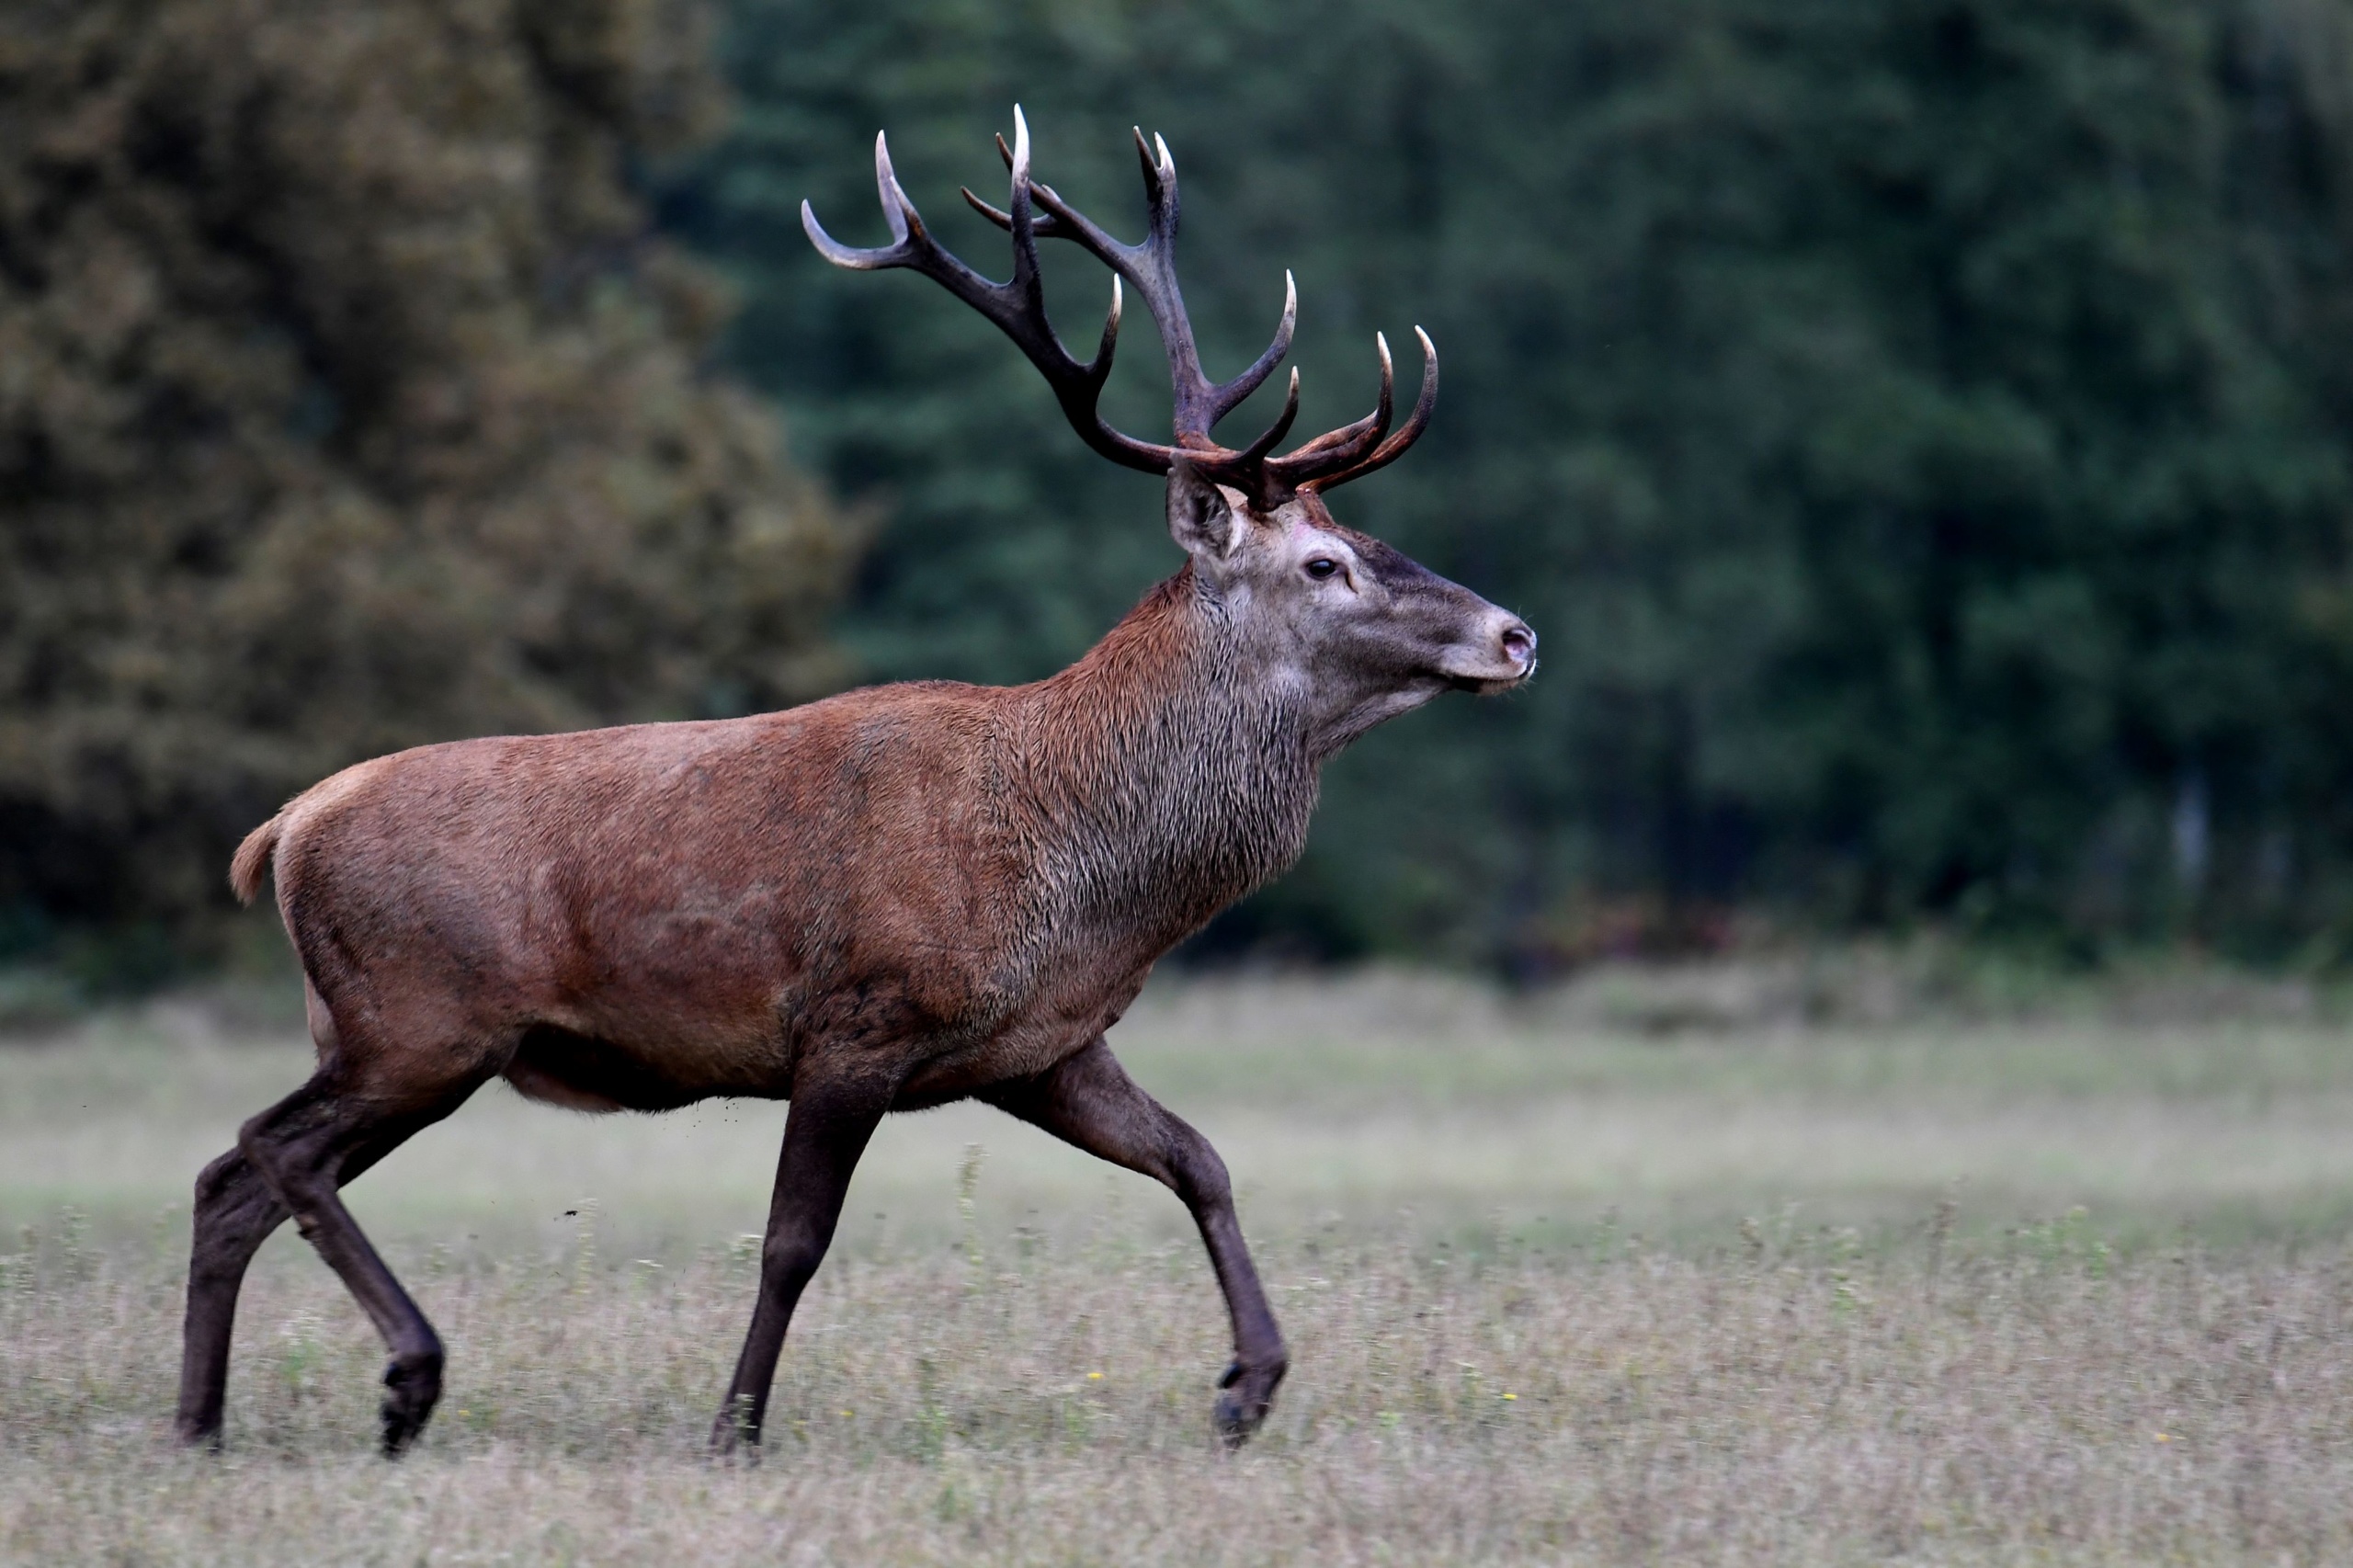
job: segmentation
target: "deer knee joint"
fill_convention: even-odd
[[[762,1270],[765,1278],[773,1282],[797,1284],[804,1282],[814,1273],[826,1249],[824,1242],[795,1232],[768,1237],[762,1247]]]
[[[1232,1191],[1230,1176],[1222,1160],[1208,1142],[1197,1135],[1171,1151],[1172,1186],[1192,1209],[1221,1208],[1231,1204]]]
[[[1178,1193],[1189,1209],[1197,1212],[1218,1211],[1232,1209],[1232,1187],[1221,1167],[1211,1178],[1181,1179],[1177,1186]]]
[[[240,1149],[225,1153],[206,1165],[197,1178],[194,1189],[194,1208],[199,1217],[230,1199],[236,1172],[241,1168],[251,1168]]]

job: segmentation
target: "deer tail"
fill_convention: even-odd
[[[282,813],[272,817],[247,835],[234,853],[230,869],[229,883],[241,903],[251,903],[258,892],[264,873],[270,864],[280,835],[282,818]]]

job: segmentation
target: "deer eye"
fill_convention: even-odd
[[[1303,569],[1312,579],[1322,581],[1332,577],[1338,570],[1338,563],[1329,557],[1317,557],[1305,562]]]

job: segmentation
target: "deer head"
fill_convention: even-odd
[[[1008,206],[999,210],[965,189],[964,199],[1013,238],[1013,275],[991,283],[937,243],[895,177],[883,134],[876,138],[877,187],[893,243],[872,250],[845,246],[827,235],[804,200],[801,216],[813,244],[834,265],[859,271],[907,267],[930,278],[999,326],[1043,374],[1073,427],[1092,449],[1123,466],[1168,476],[1169,530],[1188,555],[1203,610],[1229,631],[1259,676],[1295,690],[1310,711],[1316,750],[1328,753],[1379,722],[1449,689],[1497,693],[1527,681],[1535,668],[1536,635],[1523,621],[1332,517],[1324,493],[1392,462],[1424,432],[1434,410],[1439,373],[1434,344],[1416,327],[1425,360],[1419,393],[1404,424],[1392,431],[1393,369],[1386,336],[1375,334],[1381,381],[1375,409],[1365,417],[1277,455],[1298,414],[1300,372],[1291,369],[1283,411],[1258,437],[1238,449],[1217,443],[1212,427],[1266,381],[1288,354],[1297,319],[1297,290],[1288,272],[1281,320],[1267,350],[1233,380],[1212,383],[1203,371],[1175,270],[1179,209],[1176,166],[1164,141],[1134,132],[1150,215],[1144,241],[1124,244],[1032,176],[1027,120],[1016,106],[1014,142],[996,142],[1011,176]],[[1159,329],[1174,391],[1172,443],[1149,443],[1111,427],[1098,410],[1121,324],[1124,285],[1142,295]],[[1096,355],[1082,362],[1064,347],[1046,316],[1035,244],[1040,236],[1072,241],[1114,272],[1109,310]]]

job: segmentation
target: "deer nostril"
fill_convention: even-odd
[[[1515,624],[1502,632],[1501,644],[1506,658],[1515,665],[1525,665],[1532,660],[1537,643],[1536,634],[1524,624]]]

